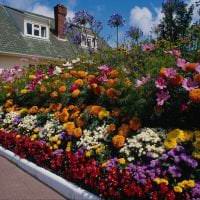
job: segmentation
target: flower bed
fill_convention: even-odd
[[[198,115],[200,110],[199,91],[199,64],[188,62],[182,58],[180,52],[176,50],[166,53],[171,55],[176,61],[173,67],[161,69],[159,74],[155,77],[148,75],[136,80],[119,69],[115,69],[106,65],[91,68],[90,64],[80,63],[73,67],[81,67],[88,64],[88,69],[84,71],[77,69],[66,69],[66,67],[31,68],[29,69],[17,67],[13,69],[1,71],[2,84],[0,97],[2,104],[0,108],[0,143],[3,147],[32,162],[59,175],[76,184],[106,199],[166,199],[170,200],[177,199],[200,199],[200,179],[199,175],[200,167],[200,136]],[[150,49],[145,53],[150,53],[155,49]],[[81,62],[77,58],[76,62]]]

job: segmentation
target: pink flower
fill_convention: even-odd
[[[157,99],[156,99],[158,107],[159,106],[163,106],[166,101],[170,98],[169,91],[167,90],[159,90],[161,91],[157,92],[156,97],[157,95]]]
[[[196,72],[200,73],[200,64],[195,68]]]
[[[184,72],[186,69],[186,65],[187,63],[185,59],[179,58],[177,59],[177,63],[176,63],[178,67],[180,67]]]
[[[182,87],[187,91],[191,91],[190,90],[198,88],[198,83],[194,81],[190,78],[186,79],[188,78],[185,78],[182,83]]]
[[[102,72],[100,73],[106,74],[110,73],[112,70],[112,68],[106,65],[103,65],[97,68]]]
[[[177,73],[176,69],[172,68],[165,68],[163,74],[164,72],[164,76],[167,78],[174,78],[177,74]]]
[[[160,89],[163,90],[161,89],[167,88],[167,83],[165,79],[161,77],[159,77],[155,82],[156,88]]]
[[[179,58],[181,55],[181,51],[177,49],[174,49],[170,51],[165,51],[165,53],[170,54],[173,56],[176,56],[174,57]]]
[[[104,83],[108,81],[108,79],[106,75],[105,74],[103,75],[98,77],[98,80],[100,83]]]
[[[141,80],[137,79],[136,78],[136,82],[135,87],[138,88],[146,84],[150,79],[151,78],[150,75],[145,76],[147,77],[142,77]]]
[[[147,44],[142,45],[142,51],[147,52],[153,51],[155,49],[155,45],[151,43]]]

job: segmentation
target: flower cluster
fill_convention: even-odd
[[[123,154],[124,154],[128,161],[133,161],[143,157],[147,155],[153,158],[157,158],[162,154],[164,153],[165,149],[163,143],[163,141],[165,137],[165,130],[160,129],[156,129],[144,128],[145,129],[141,129],[138,134],[127,139],[127,143],[125,143],[124,147],[119,151]]]

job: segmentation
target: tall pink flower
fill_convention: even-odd
[[[161,89],[161,90],[167,88],[167,83],[165,79],[161,77],[159,77],[155,82],[156,88]]]
[[[168,90],[159,90],[161,91],[157,92],[156,97],[157,95],[157,99],[156,99],[158,107],[159,106],[163,106],[166,101],[170,98],[170,95]]]
[[[153,51],[155,49],[155,45],[151,43],[147,44],[142,45],[142,51],[147,52]]]

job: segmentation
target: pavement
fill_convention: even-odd
[[[63,197],[55,191],[42,183],[22,170],[20,169],[15,165],[6,159],[2,157],[0,157],[0,200],[65,200],[65,198]]]

